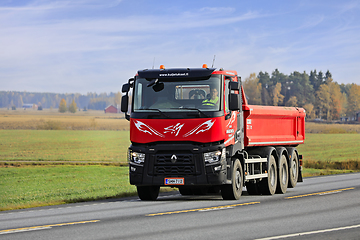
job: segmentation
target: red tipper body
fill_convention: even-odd
[[[296,145],[304,143],[305,135],[305,111],[303,108],[287,107],[264,106],[250,105],[243,105],[244,117],[244,133],[245,131],[244,143],[245,147],[276,145]]]

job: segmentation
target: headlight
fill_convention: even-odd
[[[130,155],[129,159],[130,161],[135,163],[138,164],[143,164],[145,160],[145,154],[143,153],[134,152],[130,152]]]
[[[204,153],[204,157],[205,163],[212,164],[210,163],[215,163],[219,161],[223,158],[225,158],[225,156],[226,152],[225,147],[222,151],[218,150],[217,151]]]

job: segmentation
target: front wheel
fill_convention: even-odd
[[[184,196],[193,195],[192,189],[189,187],[179,187],[179,190],[180,194]]]
[[[148,201],[155,201],[157,198],[159,194],[160,186],[137,186],[137,189],[138,195],[141,200]]]
[[[231,176],[232,176],[231,184],[221,186],[221,193],[224,200],[238,200],[240,197],[242,193],[243,183],[243,174],[242,167],[239,160],[237,158],[234,162],[232,174]]]

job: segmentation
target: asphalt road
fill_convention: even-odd
[[[177,191],[161,194],[156,202],[144,202],[135,197],[65,205],[12,211],[0,212],[0,239],[158,239],[293,239],[360,239],[360,173],[310,178],[307,178],[285,194],[278,194],[271,196],[249,196],[245,191],[239,201],[225,201],[218,195],[183,197]]]

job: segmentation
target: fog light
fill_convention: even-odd
[[[222,167],[221,164],[220,166],[214,167],[215,172],[216,171],[220,171]]]

